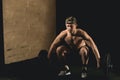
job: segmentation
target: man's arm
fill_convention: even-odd
[[[88,46],[91,47],[94,54],[96,58],[97,64],[98,69],[100,66],[99,62],[100,64],[100,54],[96,45],[92,38],[88,35],[88,33],[83,30],[80,30],[80,32],[84,38]]]
[[[62,42],[60,41],[64,38],[65,34],[65,31],[62,31],[54,40],[51,45],[48,52],[48,57],[47,55],[48,59],[51,57],[51,54],[56,52],[56,50],[57,46]]]

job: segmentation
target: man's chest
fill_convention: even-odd
[[[69,34],[69,36],[68,34],[65,38],[65,42],[68,44],[74,44],[75,45],[79,42],[83,40],[83,38],[79,36]]]

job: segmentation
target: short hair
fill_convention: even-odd
[[[77,19],[75,17],[71,16],[67,18],[66,17],[65,24],[77,24]]]

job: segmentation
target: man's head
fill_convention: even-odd
[[[77,24],[77,19],[75,17],[71,16],[67,18],[66,17],[65,24]]]
[[[66,18],[65,22],[66,28],[68,31],[73,32],[76,30],[77,24],[77,19],[75,17],[71,16],[67,18]]]

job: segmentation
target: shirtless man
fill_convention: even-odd
[[[91,48],[95,56],[97,63],[96,61],[97,65],[97,68],[101,67],[100,66],[100,55],[96,45],[93,40],[87,33],[87,32],[79,28],[77,28],[78,24],[77,26],[77,22],[76,18],[71,16],[71,17],[66,18],[65,22],[66,28],[65,30],[61,31],[61,32],[55,39],[51,45],[48,52],[48,59],[50,59],[50,58],[52,54],[52,53],[56,53],[56,54],[59,60],[60,59],[64,59],[65,61],[65,57],[67,53],[68,55],[71,51],[73,53],[77,51],[77,52],[81,57],[83,68],[82,67],[83,73],[82,71],[81,76],[82,78],[87,77],[87,66],[89,58],[88,56],[89,52],[89,47]],[[67,63],[64,63],[62,66],[65,68],[59,72],[61,73],[57,74],[60,76],[63,75],[67,75],[71,74],[69,68],[69,67]]]

